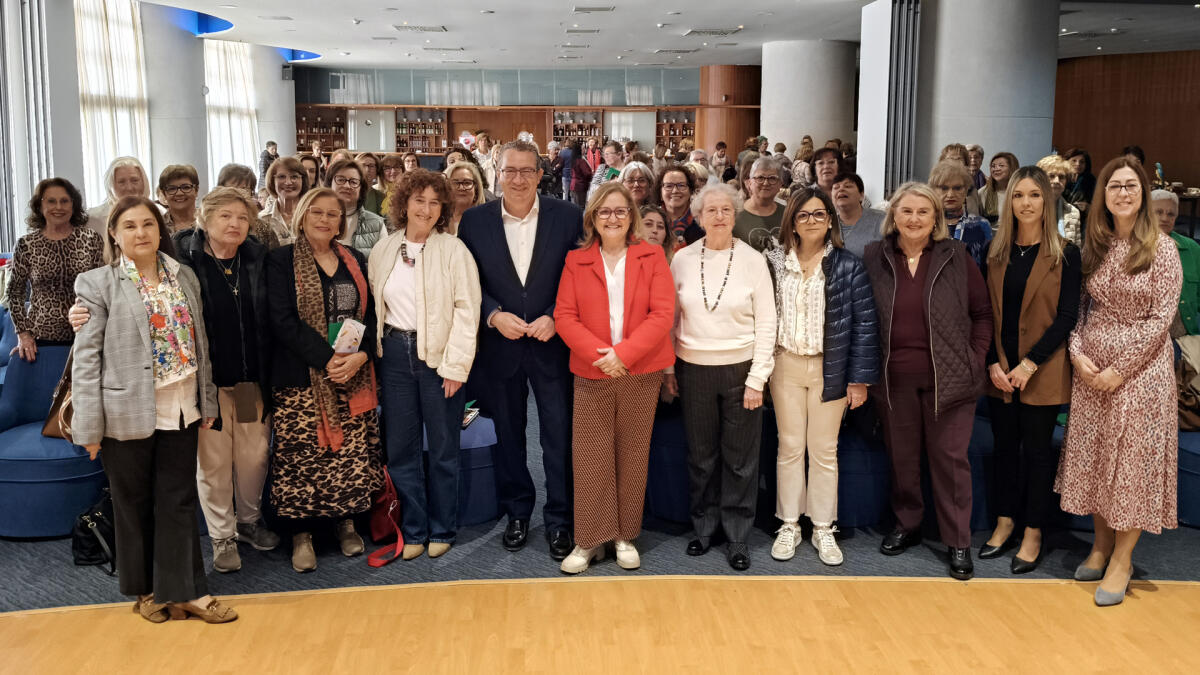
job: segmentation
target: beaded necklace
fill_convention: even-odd
[[[729,259],[722,284],[714,303],[710,309],[708,304],[705,284],[704,269],[705,265],[706,237],[702,241],[700,261],[700,284],[704,305],[706,310],[711,313],[715,311],[718,307],[730,275],[731,271],[734,252],[737,240],[735,237],[731,242]]]

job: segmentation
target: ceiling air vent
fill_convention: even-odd
[[[423,47],[422,49],[425,51],[440,52],[460,52],[465,50],[461,47]]]
[[[579,29],[574,28],[570,29],[566,29],[565,34],[597,34],[601,31],[598,29]]]
[[[293,21],[292,17],[288,16],[277,15],[275,16],[259,16],[258,19],[266,21]]]
[[[734,42],[722,42],[714,44],[717,47],[734,47],[738,46],[738,43]]]
[[[396,41],[397,38],[389,36],[374,36],[370,39],[377,41]]]
[[[555,58],[562,60],[577,60],[583,57],[576,55],[560,55]]]
[[[590,45],[582,44],[569,44],[565,44],[559,45],[560,48],[565,49],[585,49],[590,48]]]
[[[430,26],[408,25],[401,25],[397,24],[392,26],[396,31],[407,32],[430,33],[441,33],[448,32],[446,26]]]
[[[447,64],[474,64],[478,62],[473,59],[458,59],[456,60],[441,60],[440,63]]]
[[[653,52],[656,54],[690,54],[699,51],[698,49],[657,49]]]
[[[732,35],[740,32],[741,28],[729,28],[721,29],[692,29],[683,34],[686,37],[690,36],[701,37],[720,37]]]
[[[582,14],[596,13],[613,12],[616,6],[574,6],[572,12]]]
[[[664,63],[635,63],[632,65],[639,66],[665,66],[668,64]]]

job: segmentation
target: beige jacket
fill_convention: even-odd
[[[478,272],[474,259],[466,247],[457,237],[436,231],[430,234],[416,264],[417,355],[430,367],[436,370],[441,377],[460,382],[466,382],[476,352],[481,306],[481,292]],[[377,326],[377,356],[383,357],[382,341],[387,313],[387,300],[384,293],[385,284],[400,255],[400,247],[404,239],[404,229],[383,236],[375,245],[368,261],[369,282],[374,295]]]

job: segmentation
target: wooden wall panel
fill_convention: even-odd
[[[529,131],[534,134],[534,140],[544,152],[547,142],[551,139],[552,123],[552,112],[548,109],[524,110],[450,109],[449,122],[452,142],[465,130],[474,133],[480,130],[487,130],[494,141],[502,143],[514,140],[520,131]]]
[[[761,66],[741,66],[715,65],[701,67],[700,95],[699,100],[700,105],[714,106],[729,105],[759,105],[761,94]]]
[[[739,153],[745,140],[750,136],[758,133],[760,121],[760,113],[758,108],[734,108],[700,107],[697,111],[696,136],[697,147],[711,152],[718,141],[725,141],[728,147],[727,154],[735,156]]]
[[[1154,162],[1162,162],[1167,180],[1184,182],[1186,186],[1200,186],[1200,131],[1196,128],[1200,107],[1200,51],[1188,51],[1100,56],[1061,60],[1057,72],[1053,141],[1060,150],[1079,145],[1089,151],[1096,171],[1128,144],[1139,144],[1146,152],[1148,168],[1152,173]]]

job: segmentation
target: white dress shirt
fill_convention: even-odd
[[[623,316],[625,271],[626,255],[622,254],[621,258],[610,272],[607,261],[603,261],[603,254],[601,255],[606,279],[609,307],[611,344],[614,346],[621,342],[623,337]]]
[[[502,201],[501,206],[502,220],[509,252],[520,281],[525,285],[533,253],[538,221],[539,203],[535,198],[532,208],[526,216],[521,219],[508,213]]]

